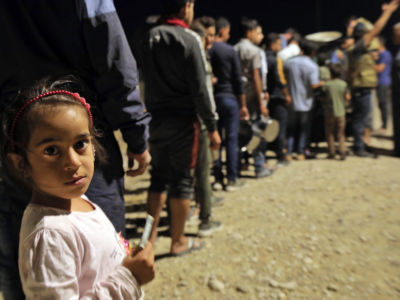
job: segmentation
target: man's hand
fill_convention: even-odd
[[[393,12],[399,7],[399,0],[392,0],[391,2],[382,4],[382,11],[387,11],[392,13]]]
[[[260,108],[260,112],[263,116],[268,117],[269,115],[269,110],[267,109],[265,105],[261,105]]]
[[[250,116],[248,110],[246,106],[242,106],[244,107],[241,107],[239,112],[240,120],[249,120],[250,118]]]
[[[154,256],[153,248],[151,243],[148,241],[143,250],[138,248],[133,252],[132,256],[128,256],[123,260],[122,265],[131,271],[131,272],[140,285],[145,284],[149,282],[155,277]]]
[[[208,135],[210,142],[210,148],[213,150],[218,150],[220,148],[221,140],[221,139],[217,130],[215,130],[213,131],[208,133]]]
[[[140,154],[134,154],[128,150],[127,154],[128,156],[128,166],[129,170],[125,172],[127,175],[132,177],[137,176],[143,174],[146,170],[151,160],[151,157],[149,151],[147,150]],[[132,170],[132,169],[134,165],[134,161],[135,159],[138,163],[138,167],[136,169]]]
[[[286,96],[285,94],[285,104],[287,107],[291,105],[292,101],[292,99],[290,95],[291,94],[287,94]]]

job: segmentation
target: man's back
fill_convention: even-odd
[[[312,90],[311,85],[319,83],[319,77],[318,66],[307,56],[302,55],[291,58],[285,62],[284,66],[286,78],[288,82],[289,89],[293,100],[293,106],[296,111],[310,111],[312,104]]]
[[[145,99],[148,110],[154,114],[184,114],[188,113],[195,114],[195,101],[194,97],[207,97],[207,92],[205,79],[206,73],[206,62],[200,39],[194,32],[189,29],[180,26],[168,25],[160,25],[150,30],[144,46],[144,64],[143,69],[145,85]]]
[[[244,78],[246,94],[250,99],[250,95],[254,96],[255,91],[254,90],[254,83],[253,71],[256,69],[261,69],[261,62],[260,49],[252,43],[247,39],[241,39],[234,47],[239,54],[242,69],[242,73]]]
[[[214,42],[212,47],[209,52],[214,74],[218,80],[214,87],[214,93],[217,97],[219,95],[226,96],[236,96],[242,94],[243,90],[242,75],[239,57],[233,46],[223,42]]]

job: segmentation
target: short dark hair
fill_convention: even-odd
[[[295,41],[299,43],[301,41],[302,37],[298,32],[293,32],[291,37],[288,41],[288,43],[292,43],[290,42]]]
[[[198,20],[203,26],[206,29],[210,27],[214,27],[215,25],[215,19],[209,16],[201,16],[203,17],[199,17]]]
[[[230,26],[230,22],[225,18],[223,17],[219,17],[216,21],[216,31],[217,35],[220,31],[220,30]]]
[[[241,36],[244,37],[245,37],[248,32],[253,30],[260,26],[257,20],[253,19],[249,19],[245,17],[243,17],[241,23]]]
[[[206,30],[205,28],[199,19],[195,19],[197,20],[194,20],[191,26],[191,29],[198,34],[201,38],[205,38],[206,36]]]
[[[309,56],[315,53],[318,49],[318,45],[315,43],[311,41],[304,39],[302,39],[299,43],[299,45],[301,49],[305,55]]]
[[[272,32],[274,33],[269,33],[266,40],[266,45],[268,49],[270,48],[272,44],[276,42],[276,41],[280,39],[280,35],[277,33]]]
[[[163,11],[164,14],[176,14],[185,6],[187,2],[193,2],[196,0],[161,0]]]
[[[333,63],[335,64],[331,64],[330,67],[331,77],[334,78],[338,78],[342,76],[343,72],[343,68],[342,64],[338,63]]]

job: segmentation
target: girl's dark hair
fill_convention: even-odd
[[[208,29],[210,27],[215,27],[215,19],[209,16],[203,16],[199,18],[198,17],[199,22],[203,25],[205,29]]]
[[[258,21],[254,19],[249,19],[245,17],[243,17],[241,23],[241,36],[245,38],[249,30],[250,31],[251,31],[257,28],[259,25]]]
[[[191,29],[198,34],[201,38],[205,38],[206,36],[206,30],[205,28],[200,21],[201,20],[195,19],[197,20],[194,20],[191,26]]]
[[[27,149],[31,134],[37,122],[38,117],[50,111],[59,105],[72,106],[76,106],[84,110],[90,124],[89,117],[85,107],[78,101],[70,95],[62,94],[58,94],[44,97],[28,105],[18,118],[15,125],[13,137],[10,132],[12,123],[17,113],[23,106],[26,102],[35,97],[44,93],[57,90],[65,90],[73,92],[77,90],[71,88],[80,85],[74,77],[66,77],[58,79],[45,78],[39,81],[31,87],[24,90],[20,91],[4,110],[3,112],[1,128],[2,129],[1,152],[1,159],[4,164],[6,172],[15,180],[24,182],[28,186],[30,185],[14,168],[7,157],[7,153],[16,153],[20,155],[24,158],[26,164],[29,165],[26,154]],[[96,154],[96,160],[100,165],[106,162],[106,154],[104,149],[97,140],[101,135],[93,126],[89,124],[89,130],[92,137],[92,141]],[[12,140],[15,149],[12,149],[11,142]]]

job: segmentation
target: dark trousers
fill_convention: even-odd
[[[371,110],[371,89],[367,88],[362,89],[356,89],[352,91],[352,103],[353,107],[352,120],[352,125],[354,141],[354,151],[361,151],[365,150],[365,145],[363,139],[363,135],[366,124],[367,123],[369,114]]]
[[[346,152],[345,145],[345,116],[341,117],[334,117],[336,116],[325,114],[325,132],[326,138],[328,145],[328,154],[332,156],[335,155],[335,138],[336,136],[339,143],[339,153],[344,156]]]
[[[388,112],[389,104],[391,101],[391,87],[389,86],[378,86],[377,91],[378,100],[378,104],[380,109],[381,115],[382,124],[382,128],[386,129],[387,128],[387,124]]]
[[[207,129],[202,125],[197,163],[195,171],[195,198],[200,207],[200,217],[199,215],[201,221],[206,221],[210,218],[211,214],[211,206],[212,190],[210,182],[210,153],[208,133]]]
[[[307,142],[309,129],[310,113],[309,111],[297,111],[291,110],[289,113],[288,127],[288,131],[287,144],[288,142],[287,152],[290,156],[292,154],[296,144],[297,154],[304,154]]]
[[[228,180],[233,181],[237,180],[238,172],[238,141],[239,119],[239,107],[237,99],[228,97],[216,97],[216,101],[217,111],[219,115],[218,126],[219,132],[221,136],[224,129],[225,133],[226,159],[227,171],[227,176]],[[215,161],[213,170],[216,181],[223,181],[222,167],[222,163],[221,158]]]
[[[285,145],[287,129],[288,119],[288,110],[283,99],[271,99],[269,102],[269,109],[271,118],[277,120],[279,123],[279,132],[277,138],[273,144],[275,148],[276,153],[278,161],[284,159],[284,152],[283,152]]]

